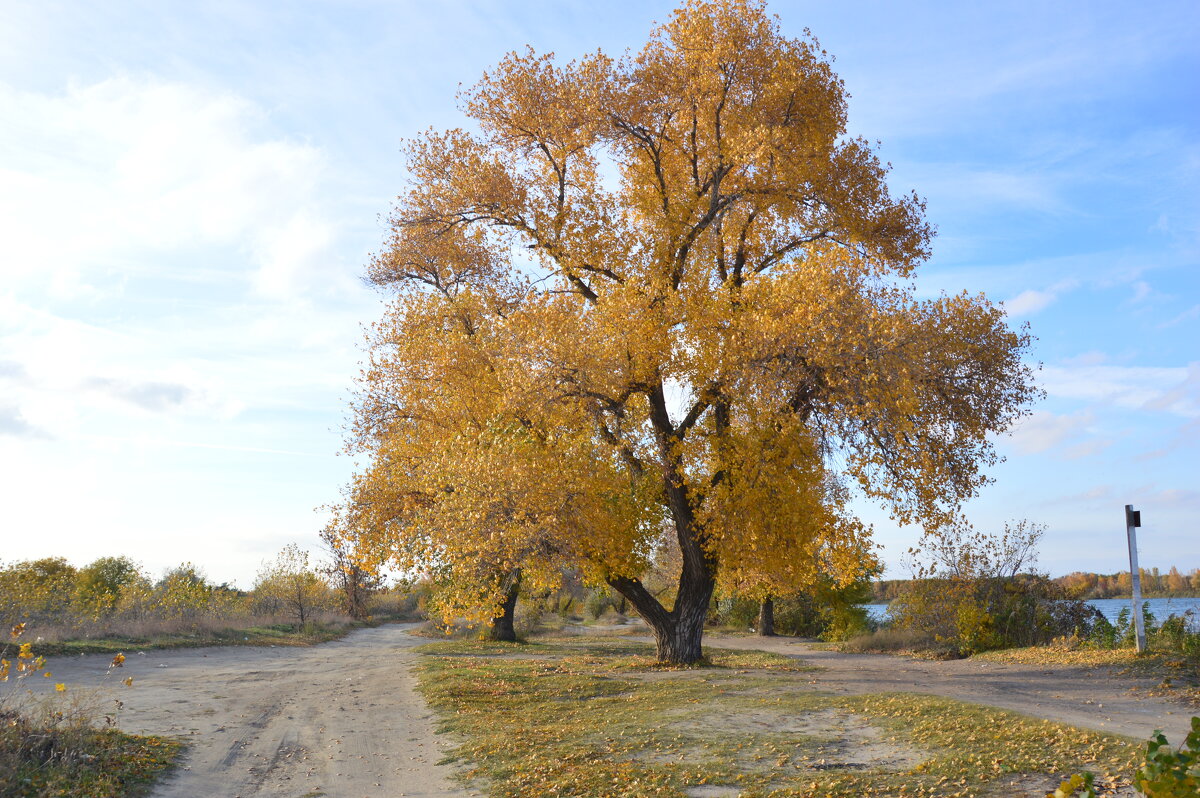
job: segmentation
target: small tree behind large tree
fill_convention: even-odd
[[[374,570],[360,564],[348,547],[346,537],[339,534],[332,523],[322,530],[321,538],[331,558],[329,563],[320,569],[330,584],[339,594],[343,608],[354,620],[365,620],[370,617],[369,598],[383,589],[383,578]]]
[[[527,582],[554,581],[565,563],[625,595],[655,632],[660,660],[685,663],[699,660],[705,611],[719,581],[801,589],[823,572],[846,584],[874,564],[863,556],[866,530],[845,511],[851,490],[883,502],[897,520],[941,528],[986,480],[981,468],[996,460],[989,437],[1009,426],[1036,392],[1022,360],[1030,338],[1008,328],[1003,310],[967,294],[918,301],[908,280],[929,251],[931,232],[917,196],[892,197],[885,182],[887,171],[864,140],[845,137],[846,92],[814,38],[789,39],[756,0],[691,1],[676,11],[640,52],[617,61],[599,52],[566,64],[532,52],[509,55],[462,99],[475,131],[430,132],[409,145],[410,188],[396,201],[388,243],[368,269],[371,280],[395,291],[396,302],[377,326],[356,406],[352,445],[372,459],[350,490],[349,503],[372,520],[353,526],[364,547],[456,576],[464,595],[482,596],[499,607],[501,576],[519,566]],[[680,568],[671,606],[664,605],[641,581],[665,523],[679,548]]]
[[[315,613],[329,607],[331,602],[330,588],[310,563],[308,552],[302,550],[295,544],[287,544],[274,559],[264,563],[257,576],[253,588],[256,604],[272,614],[283,614],[302,624],[311,621]]]

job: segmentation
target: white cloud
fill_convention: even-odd
[[[327,287],[333,281],[331,271],[325,267],[333,256],[331,247],[335,233],[329,223],[306,212],[299,212],[281,226],[265,230],[260,234],[254,248],[254,258],[260,266],[255,275],[255,288],[266,296],[285,297],[297,295],[312,287],[319,279]]]
[[[1056,301],[1061,294],[1078,287],[1078,281],[1073,279],[1066,279],[1058,282],[1044,290],[1027,289],[1003,303],[1007,312],[1011,316],[1025,316],[1034,314],[1044,309]]]
[[[111,280],[112,271],[125,272],[149,254],[158,254],[149,268],[158,275],[191,266],[174,264],[170,254],[207,246],[241,249],[255,253],[255,265],[270,275],[262,284],[273,292],[290,293],[289,273],[278,264],[295,254],[296,230],[307,231],[306,257],[314,246],[326,246],[335,235],[318,206],[325,161],[318,148],[272,134],[266,113],[235,94],[149,78],[115,77],[93,84],[69,86],[62,94],[22,92],[0,83],[0,117],[17,122],[0,129],[0,151],[12,154],[0,164],[0,237],[7,280],[41,281],[58,294],[84,295]],[[230,258],[229,267],[246,269],[245,262]]]
[[[1156,410],[1189,417],[1200,415],[1200,369],[1194,364],[1188,367],[1148,367],[1101,365],[1083,366],[1044,366],[1041,372],[1042,385],[1050,396],[1111,404],[1122,408]]]
[[[1020,316],[1033,314],[1047,307],[1055,301],[1056,295],[1050,292],[1030,289],[1022,292],[1011,299],[1004,302],[1004,306],[1010,316]]]
[[[1084,431],[1094,420],[1092,414],[1086,412],[1070,415],[1058,415],[1044,411],[1035,411],[1012,428],[1009,435],[1009,440],[1018,453],[1025,455],[1040,453],[1056,447]]]

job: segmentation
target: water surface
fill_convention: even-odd
[[[1187,610],[1192,610],[1196,618],[1200,620],[1200,598],[1157,598],[1143,599],[1143,603],[1147,605],[1158,622],[1163,621],[1172,614],[1182,616]],[[1115,622],[1121,610],[1132,606],[1130,598],[1123,599],[1102,599],[1088,600],[1086,603],[1096,608],[1111,622]],[[888,604],[868,604],[864,606],[872,620],[881,622],[888,620]]]

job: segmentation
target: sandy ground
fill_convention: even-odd
[[[826,670],[812,674],[815,688],[836,693],[912,692],[937,695],[1012,710],[1035,717],[1068,723],[1079,727],[1129,736],[1144,741],[1157,729],[1165,731],[1172,742],[1177,744],[1188,732],[1191,717],[1196,711],[1164,699],[1132,695],[1130,689],[1136,682],[1127,676],[1118,676],[1106,668],[1086,668],[1056,665],[1039,666],[974,662],[970,660],[929,661],[875,654],[852,654],[817,648],[795,638],[728,637],[707,635],[704,644],[715,647],[764,650],[795,656]]]
[[[189,744],[180,767],[151,794],[156,798],[193,798],[206,795],[304,798],[376,796],[469,796],[450,781],[449,767],[436,765],[443,754],[433,730],[432,715],[414,689],[413,647],[429,641],[406,634],[411,625],[391,625],[356,631],[343,639],[313,647],[232,647],[126,653],[126,664],[106,679],[102,678],[110,657],[96,656],[51,660],[52,682],[66,682],[73,691],[93,686],[126,702],[118,722],[125,731],[180,736]],[[130,689],[119,682],[129,675],[135,679]]]

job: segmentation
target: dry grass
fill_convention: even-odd
[[[670,670],[654,666],[651,647],[622,640],[572,638],[521,645],[458,641],[430,645],[420,671],[422,691],[442,717],[442,728],[457,733],[459,744],[452,758],[463,763],[466,778],[495,798],[542,795],[630,798],[646,796],[839,796],[984,796],[1045,795],[1064,776],[1086,768],[1100,773],[1102,783],[1119,784],[1138,757],[1139,747],[1123,739],[942,698],[901,694],[837,696],[816,692],[802,666],[790,658],[758,652],[708,650],[712,666]],[[1013,792],[1016,783],[1032,787],[1034,792]]]
[[[115,729],[75,728],[48,728],[10,718],[0,728],[0,795],[14,797],[112,798],[143,795],[158,776],[170,767],[181,747],[180,742],[158,737],[144,737],[126,734]]]
[[[1090,667],[1111,666],[1134,666],[1140,658],[1134,648],[1105,649],[1088,647],[1064,641],[1056,641],[1052,644],[985,652],[973,655],[972,659],[984,662],[1023,664],[1044,664],[1067,665]]]
[[[37,624],[36,632],[40,641],[49,644],[83,640],[108,638],[143,639],[189,635],[213,635],[233,629],[266,628],[295,624],[291,618],[280,615],[239,615],[235,616],[200,616],[192,618],[164,618],[122,619],[114,621],[77,622],[69,625]],[[312,622],[321,625],[347,624],[352,620],[341,612],[322,612],[312,615]]]
[[[171,763],[181,747],[177,741],[124,734],[116,728],[122,702],[107,696],[100,688],[76,689],[59,682],[52,692],[36,692],[28,687],[29,681],[52,677],[43,658],[32,653],[31,644],[18,642],[25,632],[22,624],[12,628],[9,642],[0,649],[0,744],[0,796],[86,796],[96,798],[139,795]],[[123,655],[114,656],[105,679],[112,678],[125,659]],[[127,688],[133,682],[124,679]]]
[[[150,621],[119,626],[93,636],[72,635],[61,630],[38,628],[34,651],[40,655],[53,656],[92,653],[115,653],[132,649],[190,648],[207,646],[248,645],[307,646],[336,639],[355,629],[369,624],[351,621],[346,615],[329,614],[318,620],[301,625],[283,622],[272,616],[249,618],[236,622],[230,620],[172,621]]]
[[[908,655],[924,659],[947,659],[956,657],[954,649],[950,646],[938,642],[926,634],[912,630],[885,627],[870,633],[854,637],[835,646],[839,650],[851,653],[876,653]]]

